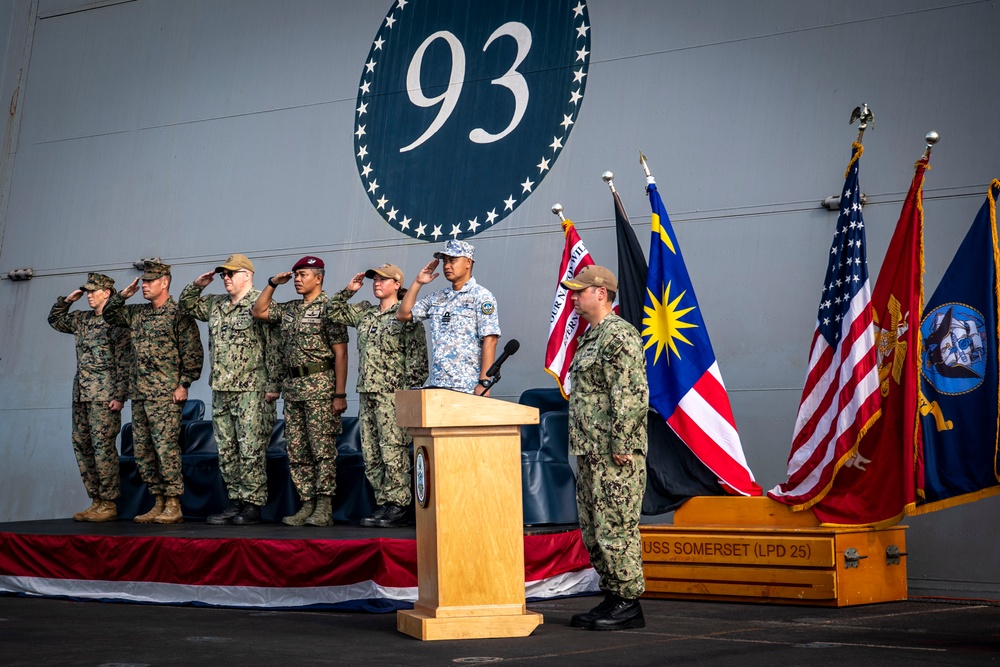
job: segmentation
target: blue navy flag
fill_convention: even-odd
[[[1000,191],[1000,180],[993,180],[987,198],[934,294],[925,307],[920,332],[923,341],[920,410],[922,416],[924,468],[923,503],[912,512],[919,514],[969,502],[1000,493],[1000,472],[997,459],[998,435],[998,371],[1000,344],[998,337],[998,287],[997,265],[998,249],[995,200]]]

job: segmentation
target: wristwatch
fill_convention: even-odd
[[[189,389],[191,385],[191,383],[186,381],[184,381],[180,383],[180,386],[186,389]]]

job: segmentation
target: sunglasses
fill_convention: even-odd
[[[235,270],[237,271],[229,270],[222,270],[218,272],[222,277],[227,278],[233,278],[235,274],[246,272],[243,270]]]

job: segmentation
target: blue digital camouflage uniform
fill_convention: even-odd
[[[379,305],[364,301],[353,305],[346,302],[356,292],[346,288],[332,297],[330,316],[335,323],[356,327],[359,356],[359,373],[357,386],[360,402],[359,415],[362,451],[366,467],[366,475],[374,490],[377,505],[394,504],[405,507],[411,502],[409,438],[403,429],[397,425],[395,413],[395,391],[421,385],[426,381],[428,373],[427,349],[424,328],[419,322],[399,322],[395,316],[399,303],[381,312]]]
[[[601,590],[630,600],[638,598],[645,589],[642,567],[641,541],[638,528],[646,476],[648,390],[642,342],[635,328],[614,314],[608,314],[598,325],[587,330],[581,337],[571,366],[572,388],[569,403],[570,453],[578,456],[577,500],[581,532],[593,566],[599,574]],[[620,466],[613,461],[612,454],[632,454],[632,461]]]
[[[155,310],[150,303],[127,305],[119,292],[109,299],[103,311],[104,319],[111,324],[128,328],[135,360],[129,381],[136,464],[141,477],[152,495],[180,496],[183,492],[179,439],[182,405],[173,403],[173,391],[182,383],[191,383],[199,378],[204,360],[204,352],[196,322],[188,315],[182,313],[172,297]]]
[[[333,410],[333,395],[336,391],[333,345],[348,343],[346,327],[332,323],[328,315],[329,297],[324,291],[308,304],[303,299],[281,303],[270,303],[268,321],[279,324],[285,371],[283,385],[285,431],[291,477],[301,500],[306,502],[320,496],[334,496],[336,487],[336,435],[342,432],[341,418]],[[325,367],[323,371],[310,372],[310,368]]]
[[[267,501],[266,453],[276,418],[276,404],[264,401],[266,392],[279,393],[282,367],[278,332],[266,322],[253,319],[250,309],[261,292],[252,288],[236,304],[232,304],[228,294],[200,296],[204,288],[193,283],[185,287],[180,297],[180,307],[197,319],[208,323],[211,367],[209,382],[212,392],[212,410],[213,430],[218,447],[220,469],[230,499],[263,506]]]
[[[75,335],[77,368],[73,383],[72,414],[72,443],[84,486],[90,498],[96,500],[114,500],[120,496],[119,465],[116,438],[121,426],[121,412],[110,410],[110,400],[126,401],[127,397],[128,334],[125,329],[111,326],[92,310],[69,312],[72,303],[60,296],[51,310],[47,321],[55,331]]]
[[[473,277],[457,292],[450,286],[418,300],[412,310],[413,321],[425,321],[430,335],[432,362],[428,384],[432,386],[450,388],[472,394],[480,379],[482,346],[484,337],[500,334],[497,302],[491,292],[478,284]]]

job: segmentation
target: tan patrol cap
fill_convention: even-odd
[[[254,267],[251,261],[243,254],[231,254],[226,261],[226,262],[216,267],[215,272],[220,273],[224,270],[236,271],[241,270],[246,270],[252,273],[254,272]]]
[[[617,281],[613,273],[608,269],[604,267],[596,265],[590,265],[585,267],[574,277],[561,282],[562,286],[570,290],[576,291],[584,289],[591,286],[598,287],[603,287],[611,291],[617,292],[618,286]]]
[[[403,282],[403,272],[396,266],[390,263],[386,263],[376,268],[368,269],[365,273],[365,277],[371,279],[375,278],[376,275],[386,278],[392,279],[401,283]]]
[[[144,265],[144,272],[142,276],[142,280],[154,280],[171,275],[171,265],[155,262],[147,261]]]
[[[85,292],[88,291],[95,291],[103,289],[106,289],[114,292],[114,280],[108,276],[98,273],[90,272],[88,275],[86,283],[79,288]]]

